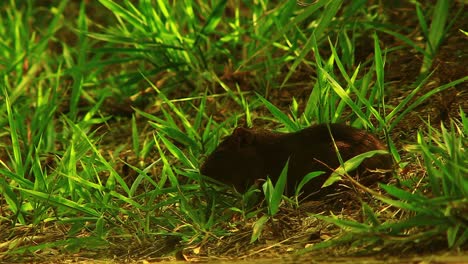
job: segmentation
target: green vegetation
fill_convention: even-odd
[[[61,253],[93,252],[95,257],[129,256],[133,258],[173,256],[183,249],[194,249],[183,253],[192,256],[244,256],[253,248],[267,248],[269,240],[288,240],[280,228],[307,236],[320,232],[308,225],[295,227],[280,224],[286,219],[320,219],[319,224],[334,223],[333,237],[293,244],[302,252],[334,247],[339,254],[420,249],[466,249],[468,237],[468,134],[466,74],[466,8],[462,1],[365,1],[319,0],[312,3],[291,1],[110,1],[31,1],[6,0],[0,4],[0,226],[0,261],[34,256],[49,257],[52,248]],[[353,196],[361,211],[343,208],[336,211],[321,205],[297,216],[301,206],[298,199],[282,196],[286,178],[265,184],[266,202],[257,207],[258,191],[253,189],[242,195],[219,183],[200,175],[198,169],[204,159],[233,128],[239,125],[263,127],[280,131],[296,131],[312,123],[345,122],[381,135],[386,141],[397,165],[393,182],[374,189],[355,184],[358,190]],[[313,180],[317,173],[311,172],[304,181]],[[343,246],[354,251],[339,251]]]

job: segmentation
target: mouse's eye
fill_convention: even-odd
[[[232,141],[233,141],[232,138],[227,138],[221,142],[216,149],[215,152],[217,151],[221,151],[225,149],[232,149],[234,144]]]

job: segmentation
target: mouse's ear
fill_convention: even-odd
[[[232,134],[236,140],[236,142],[240,148],[251,145],[254,143],[255,138],[255,134],[250,129],[242,127],[237,127],[233,132],[233,134]]]

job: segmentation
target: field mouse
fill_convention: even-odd
[[[318,191],[328,177],[332,171],[340,165],[330,133],[330,131],[343,161],[347,160],[359,154],[373,150],[386,150],[385,145],[373,135],[363,130],[342,124],[319,124],[291,133],[279,133],[266,130],[261,130],[238,127],[209,155],[199,171],[204,175],[233,186],[240,192],[244,192],[254,183],[269,176],[275,183],[289,157],[288,180],[286,189],[287,195],[292,195],[297,185],[307,173],[314,171],[325,171],[326,173],[310,181],[302,189],[305,196]],[[392,167],[392,157],[388,154],[383,155],[376,155],[363,161],[358,169],[350,174],[355,177],[359,174],[359,181],[364,184],[371,184],[372,182],[365,183],[365,176],[373,174],[368,170],[382,169],[390,171]],[[384,178],[388,178],[388,172]]]

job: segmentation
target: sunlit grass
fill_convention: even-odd
[[[255,190],[242,195],[199,174],[198,167],[236,125],[251,125],[260,120],[279,131],[292,132],[316,123],[343,122],[383,135],[397,164],[404,168],[392,131],[413,111],[435,95],[468,81],[466,76],[424,91],[434,72],[433,61],[459,14],[450,19],[446,1],[439,1],[427,11],[415,3],[413,13],[424,39],[422,43],[408,36],[406,29],[388,25],[382,4],[370,4],[365,1],[336,1],[320,0],[302,7],[294,1],[222,1],[206,3],[201,1],[82,1],[71,6],[69,1],[56,1],[56,6],[41,6],[33,1],[11,1],[0,4],[0,196],[2,227],[22,226],[40,230],[54,224],[67,235],[49,241],[20,243],[15,228],[3,230],[12,240],[1,241],[0,256],[5,257],[55,248],[68,252],[103,249],[109,246],[131,245],[120,241],[153,242],[154,238],[175,239],[180,247],[202,247],[211,241],[235,235],[240,228],[250,228],[249,239],[252,244],[261,239],[263,227],[274,221],[282,206],[298,207],[298,200],[283,198],[285,176],[277,182],[268,181],[264,189],[267,202],[258,208]],[[462,246],[467,240],[466,218],[467,174],[466,138],[468,123],[464,112],[460,110],[461,122],[452,121],[449,126],[429,125],[417,133],[417,140],[409,150],[421,156],[427,176],[418,175],[425,184],[414,186],[414,192],[391,185],[382,187],[386,192],[376,198],[405,213],[404,217],[382,221],[377,210],[364,202],[362,210],[367,222],[359,223],[335,217],[317,216],[349,231],[342,241],[319,244],[317,248],[353,241],[375,246],[386,235],[390,244],[429,239],[431,235],[445,235],[448,249]],[[397,49],[411,49],[424,56],[419,75],[407,83],[414,89],[395,105],[388,105],[388,84],[385,74],[385,61]],[[281,89],[313,87],[306,98],[291,98],[286,107],[271,96]],[[357,43],[371,39],[373,57],[356,58]],[[387,34],[401,39],[403,46],[387,48],[383,40]],[[392,236],[402,236],[411,228],[417,229],[402,240],[392,240]],[[118,134],[119,129],[129,131],[123,136],[105,140]],[[119,111],[120,105],[132,113],[131,117]],[[176,247],[160,254],[172,254]]]
[[[394,207],[409,213],[409,217],[394,219],[388,219],[384,222],[377,220],[379,215],[370,208],[367,204],[363,204],[363,213],[367,219],[365,224],[334,217],[326,217],[317,214],[316,217],[335,224],[351,232],[336,240],[320,243],[307,250],[311,250],[353,242],[365,245],[378,245],[384,243],[390,248],[401,248],[410,247],[414,243],[429,245],[437,241],[441,241],[444,235],[448,248],[458,248],[467,242],[468,234],[465,225],[467,218],[466,210],[463,206],[467,204],[468,184],[467,178],[468,172],[468,155],[466,151],[467,142],[466,131],[466,118],[465,113],[461,112],[462,122],[451,121],[449,130],[443,126],[438,130],[428,125],[427,131],[418,133],[418,144],[406,147],[413,152],[422,153],[428,176],[422,179],[421,187],[410,186],[409,190],[389,185],[381,185],[386,194],[374,194],[376,198]]]

